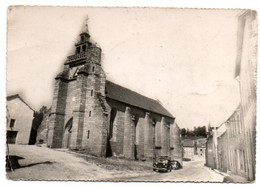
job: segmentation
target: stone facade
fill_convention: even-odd
[[[182,148],[180,140],[180,131],[178,126],[175,122],[175,118],[157,101],[144,96],[106,80],[105,74],[101,66],[101,49],[89,41],[90,36],[87,30],[80,35],[80,41],[75,45],[76,49],[74,55],[68,56],[67,60],[64,65],[64,70],[56,78],[53,101],[49,118],[47,138],[47,146],[53,148],[68,148],[74,150],[81,150],[93,155],[107,157],[112,156],[138,160],[151,160],[159,156],[170,156],[182,161]]]
[[[48,126],[50,118],[50,114],[51,110],[49,108],[47,111],[43,113],[43,119],[38,129],[37,130],[36,144],[45,144],[47,143],[48,135]]]

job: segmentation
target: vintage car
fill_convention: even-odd
[[[163,156],[159,157],[157,161],[154,163],[153,164],[153,171],[166,172],[168,172],[172,170],[172,166],[170,158],[166,156]]]
[[[171,160],[172,169],[177,170],[177,169],[181,169],[182,167],[182,165],[178,162],[180,161],[175,160]]]

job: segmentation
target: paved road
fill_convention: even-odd
[[[223,182],[223,176],[204,166],[203,161],[192,161],[188,162],[184,162],[184,166],[183,169],[177,170],[173,170],[172,172],[166,173],[162,173],[154,172],[151,174],[145,176],[128,178],[121,178],[118,180],[133,181],[170,181],[179,182],[183,181],[188,182]]]
[[[208,181],[213,182],[223,182],[223,176],[211,170],[203,165],[203,161],[192,161],[184,163],[183,169],[177,170],[167,173],[163,173],[153,172],[152,169],[142,169],[145,163],[137,163],[133,161],[121,160],[115,161],[111,159],[100,158],[100,162],[96,163],[79,157],[74,154],[65,152],[42,147],[23,145],[10,145],[10,155],[14,155],[24,158],[18,161],[22,167],[12,172],[8,172],[6,176],[10,179],[17,180],[19,179],[24,180],[87,180],[132,181],[192,181],[197,182],[201,181],[206,182]],[[136,165],[134,169],[129,170],[128,167],[122,167],[127,164]],[[111,162],[117,162],[117,165],[120,164],[119,168],[109,163]]]

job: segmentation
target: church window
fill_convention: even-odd
[[[77,77],[79,69],[78,67],[73,74],[72,78],[73,76],[73,78]]]
[[[78,47],[77,46],[76,51],[77,54],[80,53],[80,47]]]
[[[13,128],[15,123],[15,119],[11,119],[10,124],[10,128]]]
[[[89,139],[90,135],[90,130],[88,130],[87,133],[87,139]]]
[[[85,37],[83,36],[81,36],[81,41],[84,41]]]
[[[89,117],[91,117],[91,111],[89,111]]]
[[[93,90],[91,90],[91,96],[93,96]]]
[[[85,52],[86,50],[86,45],[83,45],[82,47],[82,51]]]
[[[110,120],[109,133],[109,137],[110,139],[113,138],[114,139],[116,138],[115,134],[116,136],[116,131],[115,133],[116,128],[114,128],[115,119],[116,119],[117,110],[113,108],[111,111]],[[113,137],[114,135],[114,138]]]

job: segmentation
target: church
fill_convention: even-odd
[[[180,139],[180,130],[173,116],[161,105],[159,101],[149,98],[138,93],[107,80],[101,64],[101,48],[94,44],[90,40],[90,35],[86,27],[86,31],[80,34],[79,40],[75,45],[75,50],[74,54],[67,57],[63,71],[55,77],[55,84],[53,100],[50,114],[48,117],[48,127],[46,143],[49,148],[67,148],[71,150],[80,150],[89,154],[101,157],[116,157],[134,160],[151,160],[161,156],[169,156],[173,159],[182,161],[182,147]]]

